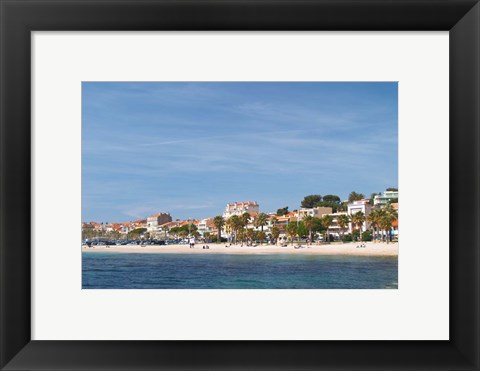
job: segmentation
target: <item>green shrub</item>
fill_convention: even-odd
[[[353,238],[352,240],[352,235],[350,234],[344,234],[341,238],[342,242],[352,242]]]
[[[362,233],[362,240],[363,242],[372,241],[372,234],[370,230],[368,230]]]

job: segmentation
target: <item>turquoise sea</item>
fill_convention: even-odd
[[[272,254],[265,255],[197,254],[153,254],[82,252],[82,288],[87,289],[398,289],[398,257],[323,256],[317,255]]]

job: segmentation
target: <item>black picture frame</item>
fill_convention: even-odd
[[[0,369],[5,370],[75,370],[232,369],[311,370],[316,369],[480,370],[479,317],[480,300],[479,291],[479,179],[480,31],[480,6],[476,0],[261,0],[257,1],[239,0],[179,0],[99,0],[0,0],[1,53],[0,72],[1,115],[0,136],[1,169],[0,182]],[[31,228],[31,32],[39,30],[327,30],[411,30],[418,31],[441,30],[449,31],[450,39],[450,193],[449,197],[450,249],[450,341],[186,341],[31,341],[31,275],[30,270]]]

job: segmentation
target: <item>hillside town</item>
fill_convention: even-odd
[[[382,241],[389,242],[398,240],[398,189],[389,188],[382,193],[372,194],[370,198],[355,192],[351,193],[348,200],[341,202],[338,196],[330,195],[326,196],[314,195],[306,196],[301,204],[301,208],[291,211],[286,207],[279,209],[275,212],[262,212],[257,201],[235,202],[227,204],[222,214],[201,219],[174,220],[169,212],[161,212],[139,220],[113,223],[92,221],[82,223],[82,238],[84,242],[101,241],[131,241],[163,244],[173,241],[177,243],[192,240],[196,241],[242,243],[248,245],[258,242],[275,244],[293,242],[317,243],[339,241],[347,242],[354,241]]]

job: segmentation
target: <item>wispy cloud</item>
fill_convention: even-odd
[[[308,84],[204,83],[92,83],[83,87],[83,132],[82,137],[83,211],[86,218],[109,216],[110,220],[126,217],[138,218],[162,210],[175,213],[174,217],[218,215],[226,203],[244,198],[254,199],[265,205],[298,204],[303,193],[337,193],[343,198],[351,189],[369,193],[397,183],[397,109],[396,86],[343,84],[337,85]]]

